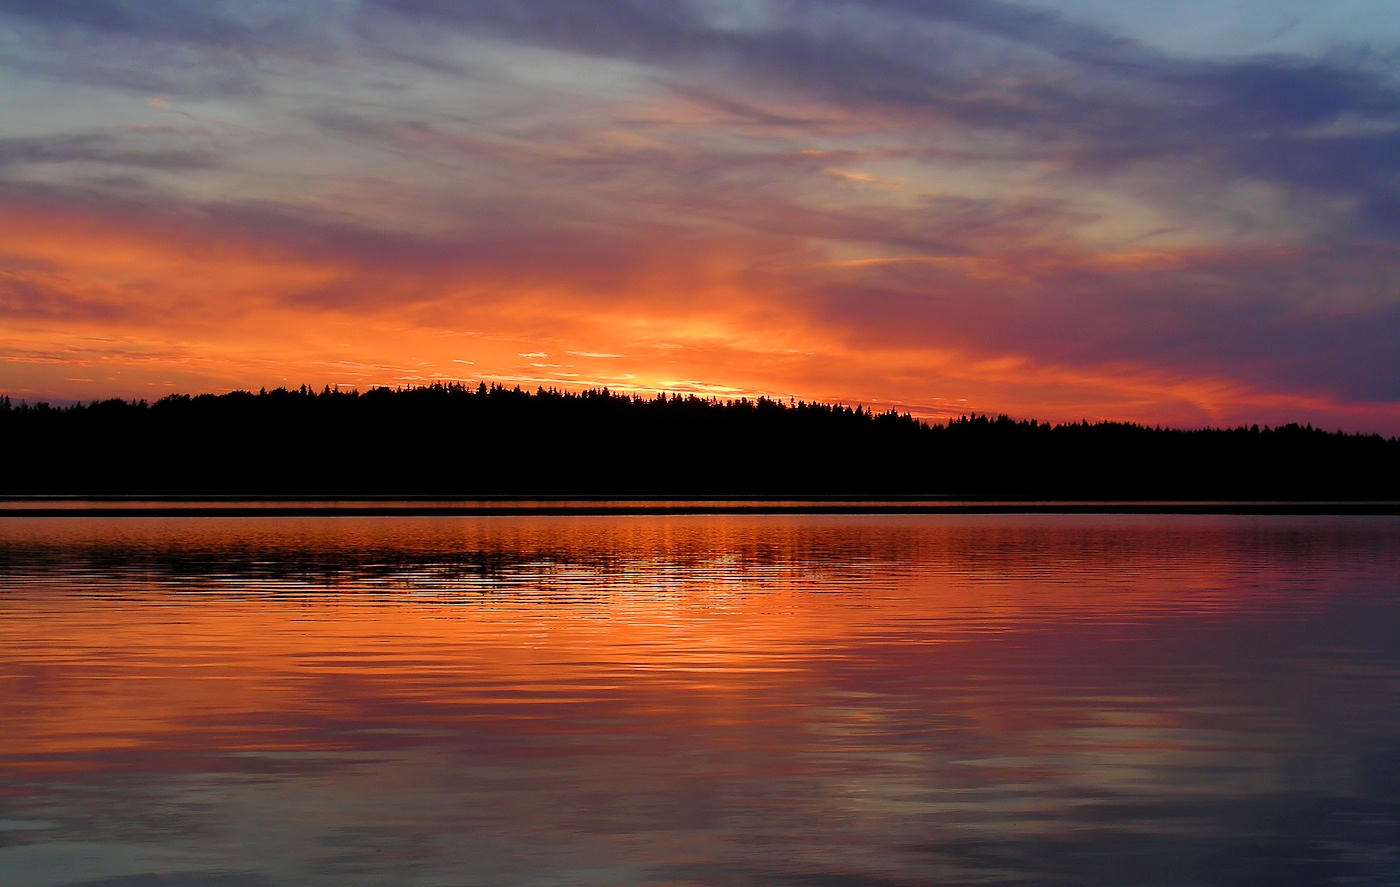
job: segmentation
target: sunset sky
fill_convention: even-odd
[[[1400,434],[1400,5],[1393,0],[295,0],[0,0],[0,392],[30,402],[322,384],[361,388],[442,380],[837,400],[939,418],[975,411],[1060,421],[1108,418],[1186,426],[1293,421]]]

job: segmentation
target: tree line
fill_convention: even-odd
[[[726,400],[664,394],[649,398],[608,391],[525,390],[481,383],[354,391],[300,389],[169,396],[152,403],[106,400],[63,407],[17,404],[0,396],[0,455],[5,463],[0,495],[565,497],[928,496],[1070,499],[1400,500],[1400,440],[1299,426],[1171,429],[1116,422],[1054,424],[975,415],[932,424],[898,412],[767,398]]]

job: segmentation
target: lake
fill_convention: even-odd
[[[935,884],[1284,885],[1400,883],[1400,518],[1132,515],[734,515],[0,519],[0,884],[10,887],[261,887],[265,885],[762,885],[886,887]]]

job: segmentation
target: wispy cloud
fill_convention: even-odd
[[[109,134],[70,134],[51,137],[0,138],[0,168],[27,165],[54,164],[86,164],[182,171],[209,169],[217,165],[217,159],[211,152],[195,150],[163,150],[138,147],[131,144],[131,139],[122,139]]]

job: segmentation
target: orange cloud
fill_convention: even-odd
[[[1340,423],[1387,426],[1400,414],[1389,406],[1344,407],[1321,393],[1271,391],[1225,373],[1118,358],[1071,360],[1037,347],[1025,322],[1009,315],[1003,345],[977,327],[999,311],[1037,310],[1024,288],[1162,278],[1240,261],[1236,254],[1168,251],[1078,252],[1064,243],[966,256],[883,256],[830,262],[802,239],[655,228],[626,243],[545,229],[557,242],[499,252],[488,243],[408,237],[271,216],[15,201],[0,211],[0,309],[8,318],[0,337],[0,365],[7,394],[27,399],[114,396],[153,398],[170,392],[303,384],[365,387],[481,378],[523,385],[838,400],[899,408],[933,419],[986,410],[1053,420],[1116,418],[1187,424],[1275,421],[1318,415]],[[925,307],[887,317],[873,307],[892,294]],[[838,292],[838,312],[826,299]]]

